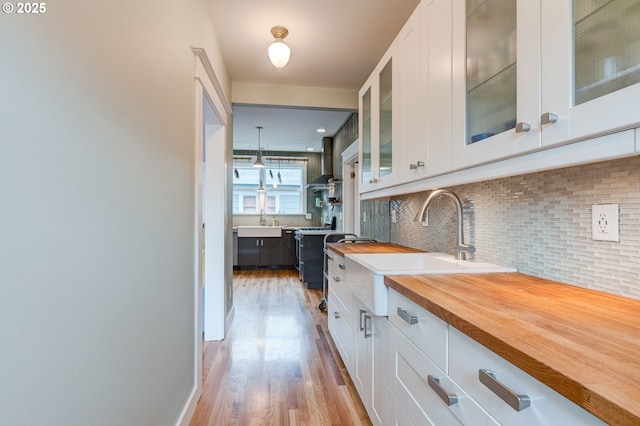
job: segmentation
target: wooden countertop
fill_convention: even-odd
[[[361,243],[328,243],[326,247],[343,256],[347,254],[357,254],[380,253],[404,253],[423,252],[423,250],[415,249],[391,243],[377,242],[365,242]]]
[[[517,273],[498,274],[394,276],[385,278],[385,284],[411,299],[440,318],[609,424],[616,425],[640,425],[640,301],[603,293]]]

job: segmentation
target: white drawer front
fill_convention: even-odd
[[[332,251],[329,251],[330,260],[328,257],[328,287],[334,291],[340,298],[346,309],[345,314],[350,314],[352,310],[352,301],[351,292],[346,281],[347,277],[344,267],[344,257],[341,256]]]
[[[605,425],[605,423],[534,378],[451,326],[449,332],[449,376],[466,391],[488,412],[502,424],[522,426],[533,425],[549,425],[554,424],[566,426],[571,425]],[[516,394],[528,396],[531,405],[518,411],[501,398],[479,380],[479,369],[489,370],[501,384]]]
[[[396,351],[395,364],[396,394],[401,413],[409,420],[408,424],[423,425],[433,424],[437,426],[462,425],[499,425],[481,407],[461,389],[440,369],[414,345],[404,336],[399,333],[394,327],[390,327],[396,334]],[[441,396],[436,389],[440,390]]]
[[[441,320],[426,310],[391,288],[389,294],[389,320],[423,352],[445,373],[448,371],[447,360],[447,333],[448,327],[447,323]],[[413,321],[417,320],[415,324],[410,324],[411,319],[407,319],[407,315],[414,318]],[[402,319],[401,315],[406,317]]]
[[[352,369],[353,347],[353,331],[351,327],[351,314],[346,314],[344,306],[339,298],[329,289],[328,306],[327,310],[328,314],[328,325],[329,331],[347,369],[351,375]]]

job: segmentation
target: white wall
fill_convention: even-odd
[[[230,88],[215,41],[208,13],[201,0],[154,0],[91,2],[67,0],[47,3],[47,13],[38,16],[0,15],[0,337],[0,425],[163,425],[176,423],[194,385],[194,99],[194,46],[205,47],[227,94]]]

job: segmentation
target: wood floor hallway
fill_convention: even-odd
[[[327,313],[318,309],[322,291],[304,289],[295,270],[234,271],[234,292],[235,316],[225,341],[205,342],[203,353],[203,392],[190,425],[371,425],[366,412],[357,395],[353,384],[336,350],[327,328]]]

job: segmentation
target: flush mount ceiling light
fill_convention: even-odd
[[[256,129],[258,129],[258,148],[257,157],[255,161],[252,166],[258,168],[263,168],[266,166],[265,165],[262,159],[262,151],[260,143],[260,134],[263,127],[257,125]]]
[[[284,42],[284,38],[288,35],[288,30],[284,27],[280,26],[276,26],[271,29],[272,34],[275,39],[268,48],[268,53],[271,63],[277,68],[282,68],[286,66],[290,57],[290,47]]]

